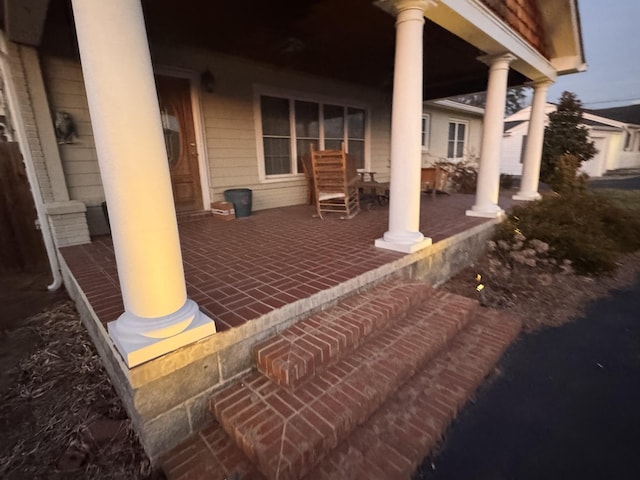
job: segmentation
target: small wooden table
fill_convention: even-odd
[[[360,179],[361,182],[365,183],[366,181],[366,175],[369,175],[370,179],[369,181],[372,182],[376,182],[375,177],[376,172],[370,171],[359,171]]]
[[[373,180],[371,181],[360,181],[358,186],[362,200],[367,200],[370,207],[375,200],[380,205],[382,206],[387,204],[389,200],[389,192],[390,184],[387,182],[378,182]]]

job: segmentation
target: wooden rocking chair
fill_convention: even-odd
[[[334,212],[343,213],[340,219],[351,219],[360,211],[358,186],[359,178],[355,164],[348,159],[343,146],[341,150],[316,150],[312,144],[311,149],[311,161],[315,192],[315,197],[317,216],[323,219],[322,212]]]

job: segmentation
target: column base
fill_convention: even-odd
[[[184,305],[177,311],[162,318],[144,318],[138,317],[128,312],[123,313],[118,320],[108,323],[108,332],[118,351],[122,356],[129,368],[136,366],[192,343],[215,333],[216,329],[214,321],[200,311],[198,305],[188,298]]]
[[[504,210],[497,205],[493,205],[488,207],[483,207],[473,206],[471,209],[466,211],[466,215],[475,217],[492,218],[501,218],[506,215]]]
[[[538,200],[542,198],[540,194],[537,192],[523,192],[521,191],[511,197],[513,200],[528,201],[533,201]]]
[[[406,235],[398,235],[387,232],[383,238],[375,239],[375,245],[377,248],[381,248],[406,253],[413,253],[429,246],[432,244],[431,238],[425,237],[419,232],[415,233],[409,233]]]

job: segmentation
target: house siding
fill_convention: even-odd
[[[89,207],[94,207],[100,204],[104,199],[104,193],[100,176],[84,84],[80,64],[71,60],[52,57],[43,57],[42,62],[43,74],[53,115],[58,111],[63,111],[69,113],[73,119],[77,134],[72,143],[59,144],[61,159],[65,173],[70,199],[81,201]]]
[[[265,180],[260,178],[254,100],[257,87],[282,90],[283,94],[301,95],[322,101],[340,101],[347,105],[364,107],[368,113],[368,143],[367,168],[378,172],[381,180],[389,179],[390,112],[383,96],[378,92],[357,86],[271,67],[247,60],[190,49],[160,49],[153,49],[153,57],[159,73],[170,75],[172,70],[198,78],[201,71],[211,69],[216,79],[214,92],[210,93],[198,89],[197,102],[200,108],[200,117],[196,116],[197,128],[201,127],[206,161],[202,170],[205,174],[211,202],[223,199],[223,191],[230,188],[251,188],[253,192],[253,210],[305,203],[307,198],[306,182],[302,174],[280,180]],[[79,137],[74,143],[61,145],[61,156],[67,178],[71,198],[85,202],[89,207],[98,205],[104,197],[80,64],[72,60],[48,57],[44,59],[43,68],[52,109],[66,111],[74,118]]]
[[[583,165],[582,170],[594,177],[600,177],[608,170],[613,170],[623,168],[635,168],[640,167],[640,150],[632,151],[625,151],[623,147],[624,139],[624,134],[618,131],[600,129],[592,127],[588,129],[589,139],[596,142],[596,147],[599,151],[594,158]],[[500,169],[501,173],[516,175],[522,175],[522,164],[520,163],[523,138],[527,133],[529,123],[528,120],[523,123],[514,127],[505,133],[502,144]],[[528,119],[530,109],[526,108],[508,118],[512,120],[524,118]],[[547,114],[553,110],[553,108],[547,108]]]
[[[501,173],[512,175],[522,175],[522,171],[523,165],[521,161],[524,136],[527,135],[528,122],[522,126],[522,125],[515,128],[504,136],[501,147]]]
[[[448,130],[450,121],[463,121],[468,122],[467,140],[464,155],[464,160],[477,161],[480,153],[483,119],[479,116],[460,111],[435,107],[430,105],[423,108],[423,113],[430,114],[430,134],[428,151],[423,151],[422,156],[422,165],[426,166],[439,161],[447,161],[448,139]]]

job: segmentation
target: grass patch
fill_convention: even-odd
[[[616,206],[640,218],[640,190],[601,189],[592,191],[594,194],[602,198]]]

